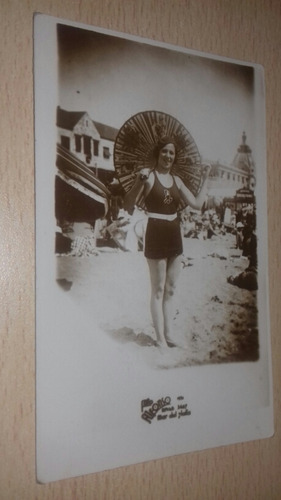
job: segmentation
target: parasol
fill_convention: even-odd
[[[195,141],[191,135],[187,130],[177,119],[170,115],[159,111],[145,111],[134,115],[125,122],[118,132],[115,142],[114,149],[114,164],[117,177],[125,191],[128,192],[132,187],[137,172],[143,168],[154,169],[156,160],[155,157],[155,148],[160,139],[167,136],[173,139],[175,143],[177,152],[176,159],[172,169],[171,173],[181,178],[184,183],[195,196],[200,189],[202,172],[200,156]],[[144,200],[139,200],[138,205],[144,208]],[[184,208],[184,203],[180,208]]]

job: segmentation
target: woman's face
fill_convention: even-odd
[[[158,165],[158,167],[164,170],[169,170],[172,166],[174,162],[176,154],[175,145],[172,143],[168,143],[162,147],[159,152]]]

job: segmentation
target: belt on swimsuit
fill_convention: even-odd
[[[168,214],[152,213],[148,212],[147,214],[149,218],[159,219],[164,220],[172,221],[176,219],[177,217],[177,213],[173,214]]]

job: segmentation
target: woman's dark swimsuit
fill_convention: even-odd
[[[175,181],[173,177],[173,183],[171,188],[164,187],[159,180],[155,171],[154,173],[154,184],[151,190],[145,200],[146,207],[149,215],[145,239],[145,257],[153,259],[171,258],[182,254],[183,250],[179,216],[177,216],[177,211],[180,201],[180,194]],[[157,219],[157,214],[160,218]],[[168,220],[169,218],[174,220]]]

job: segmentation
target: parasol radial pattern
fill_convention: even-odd
[[[156,164],[155,149],[160,139],[166,137],[172,139],[176,146],[176,158],[171,173],[180,177],[193,194],[196,195],[200,189],[202,172],[201,164],[201,160],[197,146],[192,136],[182,124],[171,115],[158,111],[145,111],[137,114],[128,119],[119,130],[115,143],[114,150],[114,164],[117,177],[126,192],[130,190],[133,184],[137,172],[143,168],[153,169]],[[139,200],[138,204],[143,207],[143,202]]]

